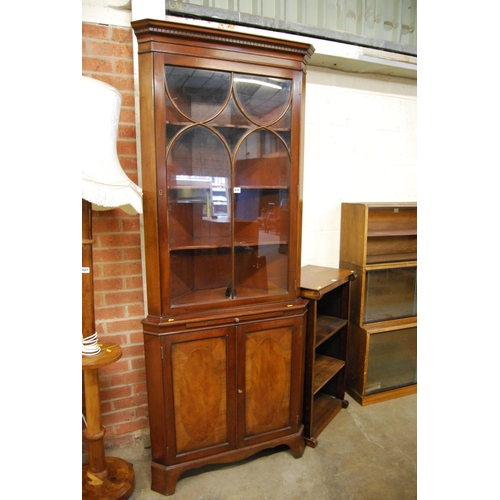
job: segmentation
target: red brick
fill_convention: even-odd
[[[130,49],[126,45],[107,42],[108,41],[94,41],[94,40],[87,44],[89,52],[92,55],[98,56],[115,57],[120,57],[118,58],[127,57],[130,53]]]
[[[127,248],[123,250],[123,260],[126,261],[140,261],[141,259],[141,249],[139,248]]]
[[[143,343],[139,344],[131,344],[127,346],[122,347],[123,352],[123,356],[128,359],[130,359],[132,369],[140,369],[144,368],[144,352]],[[134,368],[133,364],[136,358],[143,362],[142,366],[137,366],[137,368]]]
[[[134,370],[140,369],[144,369],[145,367],[145,358],[143,357],[139,358],[135,358],[130,360],[131,364],[131,368]]]
[[[82,70],[90,72],[103,72],[108,73],[112,72],[113,66],[112,60],[108,59],[99,58],[91,57],[84,57],[82,60]]]
[[[133,385],[133,393],[136,394],[147,394],[147,385],[144,381],[143,383],[138,383]]]
[[[101,400],[111,401],[128,397],[130,397],[132,393],[131,386],[122,386],[118,387],[112,387],[109,389],[101,391]]]
[[[106,263],[102,265],[103,267],[102,269],[104,276],[115,276],[136,275],[142,273],[142,267],[140,262],[126,262],[122,263],[119,262],[111,264]]]
[[[142,275],[137,277],[125,278],[125,288],[129,291],[143,291],[143,279]],[[139,316],[143,317],[145,315],[144,304],[143,300],[142,300],[136,304],[128,304],[128,315],[133,317]]]
[[[105,415],[110,413],[112,410],[112,403],[105,400],[101,400],[101,415]]]
[[[136,125],[135,124],[135,112],[133,108],[127,108],[123,106],[123,103],[122,106],[120,113],[120,123],[128,123]],[[134,136],[134,140],[136,138],[135,134]],[[135,128],[134,130],[134,135],[135,133]],[[121,163],[121,158],[120,161]]]
[[[99,318],[102,322],[102,320],[107,320],[121,318],[124,316],[125,312],[125,306],[115,306],[113,307],[103,307],[99,309]]]
[[[121,277],[119,278],[106,278],[94,279],[94,292],[110,291],[116,291],[120,290],[124,288],[124,281]]]
[[[104,216],[104,212],[100,212],[101,216],[93,221],[92,227],[94,238],[98,233],[115,232],[119,232],[121,225],[119,219],[110,217],[106,213]]]
[[[138,371],[133,371],[125,373],[117,374],[113,375],[111,382],[114,385],[118,385],[131,384],[145,381],[145,370],[136,370]]]
[[[135,108],[135,95],[133,89],[129,92],[122,92],[122,107],[128,107]]]
[[[143,302],[143,294],[142,290],[138,291],[122,292],[118,293],[114,293],[108,292],[106,295],[105,300],[107,305],[127,304],[139,302]]]
[[[100,249],[96,248],[93,253],[93,263],[111,262],[119,261],[122,257],[122,251],[118,249]]]
[[[125,398],[115,399],[113,403],[116,410],[121,410],[129,408],[134,408],[147,405],[147,399],[145,395],[136,395],[138,396],[129,397]]]
[[[139,418],[144,417],[149,419],[149,409],[148,405],[144,405],[146,406],[143,406],[136,408],[136,418]]]
[[[127,74],[133,76],[133,60],[125,59],[115,60],[115,69],[117,73],[122,74]]]
[[[82,23],[82,37],[86,38],[99,39],[103,40],[107,39],[111,36],[110,29],[108,26],[98,24]]]
[[[127,331],[131,331],[133,332],[141,329],[142,323],[141,325],[142,318],[137,318],[133,319],[123,319],[112,321],[108,321],[107,326],[109,333],[114,333]]]
[[[132,43],[132,29],[128,28],[117,27],[113,27],[111,33],[111,40],[121,43]]]
[[[118,436],[114,435],[109,437],[106,437],[105,442],[105,446],[106,450],[112,451],[114,447],[120,447],[132,445],[135,441],[135,437],[131,434],[127,434]]]
[[[112,248],[121,247],[140,247],[140,235],[139,231],[134,233],[130,233],[122,234],[118,233],[114,234],[110,233],[102,234],[98,235],[99,242],[99,246],[106,247],[114,247]]]
[[[130,334],[130,340],[132,344],[143,344],[144,340],[144,336],[142,330],[142,322],[141,324],[141,328],[137,330],[140,330],[138,331]],[[141,322],[143,318],[141,316]]]
[[[131,421],[116,426],[116,433],[122,434],[130,432],[135,431],[149,427],[149,422],[147,418],[143,418],[135,421]]]
[[[102,421],[104,426],[110,426],[119,423],[128,422],[134,419],[135,415],[133,410],[130,409],[126,410],[118,411],[107,413],[102,415]]]
[[[118,129],[118,134],[119,140],[122,139],[133,139],[135,142],[136,132],[135,125],[120,125]]]
[[[132,141],[128,142],[123,140],[117,142],[117,148],[118,154],[122,155],[133,154],[137,154],[137,152],[136,141]]]

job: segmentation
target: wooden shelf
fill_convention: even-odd
[[[392,263],[396,262],[417,261],[417,253],[402,253],[400,254],[396,254],[374,255],[367,255],[366,260],[366,265],[381,263]]]
[[[314,380],[313,393],[315,394],[330,380],[345,366],[345,361],[334,358],[324,355],[316,354],[316,357],[314,371]]]
[[[314,400],[315,417],[311,431],[311,436],[313,439],[314,445],[317,440],[316,436],[319,436],[324,429],[335,417],[339,413],[341,409],[346,407],[345,401],[324,393],[319,393],[315,395]]]
[[[374,230],[368,230],[367,236],[368,238],[385,237],[412,236],[417,236],[417,228],[409,228],[407,229],[390,229],[382,230],[384,229]]]
[[[347,320],[330,316],[318,314],[317,318],[316,329],[316,348],[320,345],[326,340],[336,333],[344,326],[347,324]]]

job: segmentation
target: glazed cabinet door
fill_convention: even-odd
[[[225,451],[235,447],[235,434],[234,423],[235,419],[234,396],[235,389],[234,376],[234,328],[217,328],[199,332],[193,332],[169,336],[164,342],[164,372],[167,378],[165,385],[165,399],[170,416],[167,420],[167,438],[169,454],[169,463],[177,463]]]
[[[294,172],[292,155],[293,141],[292,127],[295,102],[298,98],[293,71],[281,72],[283,77],[272,77],[257,73],[231,71],[229,62],[217,69],[200,68],[197,59],[183,58],[184,66],[167,64],[168,57],[159,56],[157,65],[163,81],[162,104],[165,125],[160,138],[165,148],[165,166],[161,166],[156,176],[166,183],[160,187],[159,206],[166,216],[166,231],[160,231],[169,279],[164,295],[169,302],[165,305],[168,310],[189,310],[211,306],[226,307],[229,301],[252,303],[256,301],[286,300],[296,295],[292,264],[296,259],[294,242],[298,235],[289,214],[297,210],[297,176]],[[249,65],[247,70],[260,71]]]
[[[301,363],[303,318],[290,318],[250,324],[238,327],[238,360],[243,369],[238,370],[238,393],[239,435],[240,445],[248,445],[292,433],[297,431],[301,422],[302,387],[301,382],[303,376]]]

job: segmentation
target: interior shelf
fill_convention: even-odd
[[[312,436],[318,436],[321,432],[339,412],[345,405],[342,400],[333,396],[323,393],[317,393],[314,398],[314,408],[315,416],[311,431]]]
[[[417,252],[413,253],[390,254],[378,255],[366,255],[366,264],[389,263],[395,262],[416,261],[417,259]]]
[[[345,366],[345,361],[317,353],[316,355],[314,370],[314,381],[313,392],[316,393],[331,379]]]
[[[347,324],[347,320],[330,316],[318,314],[317,316],[316,331],[316,348],[320,345],[326,340],[336,333],[344,326]]]
[[[194,301],[197,303],[204,303],[229,302],[231,299],[226,295],[227,287],[219,288],[193,290],[177,298],[173,298],[171,302],[173,307],[189,305]],[[268,288],[262,289],[247,287],[236,287],[236,295],[235,299],[240,299],[252,297],[261,297],[286,293],[286,290],[268,283]]]
[[[409,236],[417,236],[417,228],[406,228],[404,229],[384,229],[372,230],[368,229],[367,235],[369,238],[376,237],[386,237]]]

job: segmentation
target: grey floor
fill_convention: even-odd
[[[320,436],[316,449],[306,447],[304,454],[300,459],[294,459],[287,447],[282,447],[259,454],[236,464],[210,465],[181,475],[174,495],[170,497],[176,500],[303,500],[411,500],[417,498],[417,394],[363,407],[347,396],[350,403],[347,409],[341,411]],[[141,500],[160,500],[168,497],[150,490],[150,451],[142,443],[131,447],[106,450],[107,455],[122,458],[132,463],[135,471],[135,487],[130,499]]]

